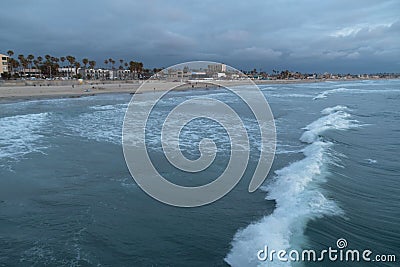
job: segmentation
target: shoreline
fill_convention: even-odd
[[[4,86],[0,86],[0,103],[4,103],[44,99],[71,98],[77,98],[102,94],[122,94],[124,93],[135,94],[137,89],[143,84],[138,82],[132,83],[128,83],[125,81],[108,81],[103,83],[97,82],[82,84],[78,84],[77,81],[70,81],[70,85],[51,85],[46,81],[42,81],[48,84],[44,85]],[[183,91],[201,89],[205,89],[209,86],[212,88],[218,86],[224,87],[245,85],[253,82],[257,85],[271,84],[290,84],[313,83],[336,82],[347,82],[371,80],[388,80],[386,79],[348,79],[344,80],[328,79],[322,80],[247,80],[217,81],[217,80],[193,82],[176,82],[147,80],[141,89],[143,92],[166,91],[172,88],[177,91]]]

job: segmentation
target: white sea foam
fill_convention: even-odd
[[[323,194],[320,184],[325,181],[327,173],[326,164],[334,161],[336,157],[330,148],[333,144],[317,137],[327,130],[345,130],[353,127],[355,123],[346,112],[347,108],[341,105],[321,111],[325,116],[318,119],[306,127],[306,131],[300,139],[310,144],[302,150],[305,157],[275,172],[275,176],[263,189],[268,192],[266,199],[276,201],[276,208],[271,214],[237,232],[232,242],[232,248],[224,260],[232,266],[290,266],[290,262],[268,261],[262,262],[257,259],[257,251],[263,249],[265,245],[277,251],[283,249],[288,251],[304,244],[304,231],[309,220],[330,215],[340,215],[342,211],[333,200],[327,199]]]
[[[313,98],[314,100],[318,99],[322,99],[326,98],[331,94],[342,92],[347,92],[352,90],[350,89],[345,88],[343,87],[339,87],[341,88],[332,89],[325,91],[319,94]]]
[[[284,98],[311,98],[314,96],[306,94],[293,93],[289,94],[285,93],[287,94],[283,94],[280,92],[276,92],[278,93],[270,93],[267,95],[273,96],[271,97]]]
[[[227,115],[219,122],[214,121],[214,124],[210,124],[210,120],[206,119],[197,119],[187,127],[183,127],[187,121],[197,117],[195,110],[200,110],[206,108],[212,104],[213,105],[211,101],[204,100],[204,101],[193,104],[193,112],[183,112],[177,119],[168,121],[168,130],[181,131],[178,140],[173,133],[164,131],[163,143],[169,145],[178,146],[188,154],[198,155],[197,144],[204,138],[208,138],[214,141],[218,146],[218,151],[231,151],[229,138],[241,138],[240,125],[231,124],[234,118]],[[164,117],[163,110],[154,110],[151,118],[147,121],[146,138],[146,143],[149,149],[161,150],[161,130],[160,125],[164,125]],[[251,145],[257,149],[261,149],[260,138],[257,134],[260,127],[267,130],[274,128],[266,122],[260,125],[252,118],[248,117],[243,119],[247,133],[256,133],[254,134],[249,134],[248,137]],[[134,147],[138,145],[143,129],[136,127],[135,118],[125,118],[124,124],[129,125],[130,131],[124,137],[127,144]],[[232,131],[230,136],[225,132],[221,124],[223,121]],[[171,106],[175,106],[181,102],[172,98],[169,100]],[[138,117],[143,116],[141,108],[134,110]],[[239,149],[247,150],[248,148],[236,146]],[[220,92],[217,96],[224,96]],[[224,95],[230,96],[228,93]],[[233,98],[229,98],[231,102]],[[271,143],[270,147],[274,146]],[[186,98],[193,98],[191,96]],[[224,103],[227,102],[225,98]]]
[[[37,152],[43,152],[46,147],[41,141],[43,136],[41,130],[48,120],[48,113],[40,113],[36,114],[19,115],[0,118],[0,127],[1,131],[0,138],[0,158],[6,158],[19,159],[28,153]]]
[[[83,113],[77,117],[65,122],[67,126],[72,132],[72,134],[76,135],[101,142],[107,142],[117,144],[121,144],[121,127],[125,110],[128,105],[122,104],[115,105],[93,106],[89,108],[95,111],[91,112]]]
[[[117,104],[115,105],[101,105],[91,106],[90,109],[99,110],[111,110],[127,108],[128,106],[128,104]]]
[[[275,154],[293,154],[302,153],[302,146],[297,145],[283,144],[279,142],[276,145],[276,149]]]
[[[332,89],[324,91],[320,93],[312,99],[316,100],[319,99],[324,99],[328,97],[330,95],[338,93],[358,94],[377,94],[392,93],[396,93],[400,92],[400,90],[391,88],[385,89],[365,89],[351,88],[339,87],[341,88]]]
[[[321,111],[322,114],[327,115],[331,114],[338,111],[351,111],[347,106],[339,105],[338,105],[334,107],[329,107],[324,109],[324,110]]]
[[[318,119],[307,126],[305,128],[307,131],[303,133],[300,139],[303,142],[307,143],[311,143],[317,140],[320,134],[329,129],[343,130],[359,126],[358,125],[358,121],[350,119],[351,115],[346,112],[346,110],[350,110],[346,107],[341,105],[333,107],[324,109],[321,113],[327,115]]]

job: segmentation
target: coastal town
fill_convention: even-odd
[[[1,2],[0,26],[0,267],[97,267],[101,266],[244,267],[400,267],[400,0],[336,0],[228,1],[99,0],[93,1],[18,0]]]
[[[193,80],[241,80],[249,78],[253,80],[335,80],[362,79],[387,79],[400,78],[400,73],[375,73],[361,74],[339,73],[302,73],[297,71],[283,70],[277,70],[273,69],[271,73],[255,68],[251,70],[238,70],[227,68],[226,64],[214,64],[210,65],[206,68],[193,69],[183,66],[179,68],[169,68],[166,71],[161,68],[145,68],[143,62],[133,61],[128,61],[123,59],[115,60],[112,58],[105,59],[101,67],[95,67],[99,64],[94,60],[84,58],[80,61],[70,55],[66,56],[56,57],[49,55],[35,57],[32,53],[27,56],[21,54],[15,57],[14,51],[8,50],[6,54],[0,54],[0,83],[22,80],[91,80],[110,81],[115,80],[119,81],[128,80],[145,80],[149,79],[174,81],[181,82]]]

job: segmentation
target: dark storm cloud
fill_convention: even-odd
[[[127,0],[105,1],[67,1],[40,0],[36,1],[14,1],[2,6],[0,20],[0,51],[4,52],[9,49],[14,49],[17,54],[44,54],[48,53],[58,56],[72,54],[78,58],[87,57],[95,59],[100,65],[104,59],[109,57],[142,60],[147,67],[166,66],[188,60],[206,60],[221,61],[241,69],[255,67],[270,71],[272,68],[308,71],[371,72],[378,71],[399,71],[400,47],[400,1],[394,1],[251,1],[241,1],[236,3],[232,1],[131,1]]]

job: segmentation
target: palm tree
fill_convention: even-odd
[[[135,61],[130,61],[129,64],[129,68],[133,76],[133,78],[135,77],[137,66]]]
[[[34,65],[36,70],[39,70],[39,62],[36,58],[34,61],[33,59],[33,63]]]
[[[72,60],[71,65],[71,66],[75,66],[74,65],[76,61],[75,57],[71,57],[71,62]],[[75,70],[75,75],[76,73],[76,68]]]
[[[33,60],[35,58],[34,55],[30,54],[27,56],[27,58],[28,62],[27,62],[29,66],[29,71],[31,77],[31,72]]]
[[[56,73],[56,65],[57,59],[55,57],[51,56],[49,64],[50,64],[51,68],[52,72],[51,70],[51,75],[54,73]]]
[[[52,59],[54,67],[54,71],[58,76],[59,74],[59,67],[60,67],[58,63],[60,60],[60,59],[56,57],[52,57]]]
[[[13,71],[13,64],[11,64],[11,60],[13,55],[14,55],[14,51],[10,50],[8,50],[7,53],[9,57],[10,72],[12,75]]]
[[[20,66],[24,69],[22,70],[23,72],[25,77],[25,69],[27,65],[27,62],[23,54],[19,54],[21,55],[18,55],[18,59],[20,62]]]
[[[138,74],[142,72],[143,68],[143,63],[141,62],[130,61],[129,64],[129,69],[130,69],[132,73]]]
[[[115,66],[114,68],[115,61],[111,59],[112,69],[111,67],[112,70],[112,74],[114,80],[115,77],[114,73],[115,69]]]
[[[40,56],[37,57],[38,64],[39,66],[42,64],[43,58]],[[40,76],[42,76],[41,73],[42,70],[41,67],[39,67]]]
[[[75,71],[77,78],[78,76],[78,70],[81,66],[80,62],[76,61],[74,64],[75,70],[77,71]]]
[[[126,70],[130,69],[127,67],[129,66],[128,62],[125,62],[124,65]],[[124,74],[126,80],[127,76],[125,73],[125,76]],[[129,73],[128,75],[130,75]],[[129,76],[128,77],[129,79]]]
[[[86,76],[86,69],[87,65],[89,62],[88,58],[84,58],[83,57],[82,62],[84,65],[84,73],[83,77],[85,80]]]
[[[75,62],[76,58],[75,60],[75,57],[68,55],[70,56],[66,56],[66,58],[69,63],[67,74],[67,75],[69,79],[69,69],[73,67],[72,66]],[[72,72],[72,69],[71,70]]]
[[[138,67],[139,73],[141,73],[143,69],[143,63],[142,62],[138,62]]]
[[[52,78],[52,66],[51,59],[52,59],[51,55],[47,54],[45,56],[46,61],[45,64],[47,66],[47,70],[49,75],[49,78]]]
[[[96,61],[92,60],[93,61],[89,61],[89,66],[91,69],[95,69],[94,68],[96,64]]]
[[[8,50],[7,53],[9,56],[10,57],[12,57],[14,55],[14,51],[12,50]]]
[[[107,65],[109,64],[109,60],[107,59],[105,60],[104,61],[105,66],[106,64],[105,68],[107,69],[108,66]],[[110,60],[111,60],[111,59],[110,58]]]
[[[96,66],[96,61],[92,60],[93,61],[89,61],[89,68],[93,70],[94,70],[95,64]],[[93,71],[91,71],[91,72],[91,80],[93,77],[92,75]]]
[[[10,65],[13,70],[18,70],[18,69],[20,65],[18,61],[13,58],[11,58],[9,62],[10,62]],[[14,74],[15,76],[15,71]]]
[[[66,59],[63,55],[61,58],[60,56],[60,60],[62,63],[62,67],[64,67],[64,63]]]
[[[66,65],[67,71],[67,79],[69,79],[69,64]],[[71,56],[70,55],[66,55],[68,56],[65,56],[65,60],[68,61],[69,61]]]
[[[143,69],[143,64],[144,63],[140,62],[131,61],[130,63],[131,67],[131,71],[133,71],[137,73],[141,73]]]
[[[89,61],[87,58],[83,58],[82,61],[83,65],[84,63],[85,69]]]
[[[62,63],[61,64],[61,68],[64,68],[64,63],[66,59],[66,57],[62,56],[61,55],[60,60]],[[64,75],[64,71],[62,71],[62,76],[65,77]]]

